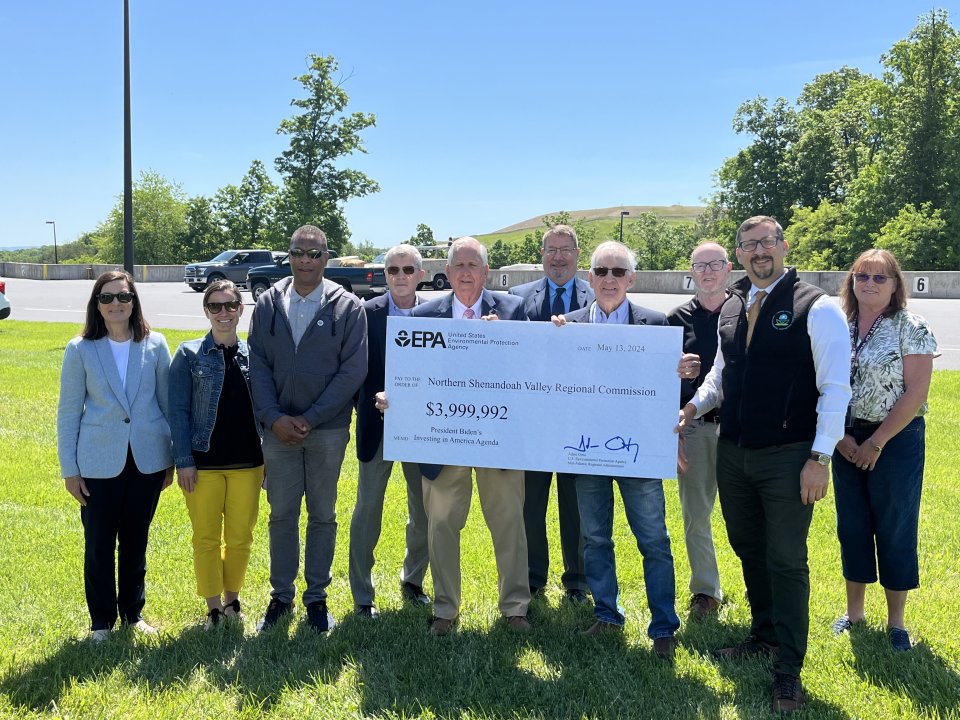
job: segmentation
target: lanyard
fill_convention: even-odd
[[[860,353],[878,328],[883,318],[883,314],[879,315],[875,320],[870,329],[863,338],[858,343],[857,338],[859,323],[858,313],[853,319],[850,325],[851,345],[851,360],[850,381],[851,387],[859,365],[858,359]]]

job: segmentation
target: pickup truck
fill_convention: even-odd
[[[198,292],[204,291],[209,283],[222,279],[229,279],[239,286],[246,282],[247,274],[250,269],[274,261],[285,253],[260,249],[246,249],[244,250],[228,250],[221,253],[209,261],[186,265],[184,271],[184,282]]]
[[[324,277],[341,285],[348,291],[362,298],[369,298],[384,294],[387,288],[383,266],[373,267],[345,267],[328,264],[324,271]],[[249,269],[246,281],[246,289],[250,290],[255,301],[278,280],[293,275],[288,258],[284,254],[273,263]]]

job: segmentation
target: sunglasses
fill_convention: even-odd
[[[592,273],[598,277],[606,277],[609,271],[615,278],[623,278],[629,270],[625,268],[615,267],[617,268],[596,267],[592,269]]]
[[[853,278],[859,283],[865,283],[872,279],[878,285],[884,284],[891,277],[881,274],[856,273]]]
[[[291,257],[300,259],[299,258],[306,256],[312,259],[316,259],[319,257],[328,253],[328,249],[313,249],[307,250],[300,248],[290,248],[288,252]]]
[[[404,266],[402,267],[392,266],[385,269],[388,275],[398,275],[402,269],[403,274],[408,275],[413,275],[416,271],[415,266]]]
[[[219,314],[223,309],[227,309],[230,313],[237,312],[242,302],[235,300],[231,301],[221,302],[209,302],[204,306],[209,310],[211,314]]]
[[[116,299],[125,304],[129,303],[134,299],[135,295],[134,293],[127,291],[116,293],[102,292],[97,295],[97,299],[100,304],[107,305],[111,304]]]

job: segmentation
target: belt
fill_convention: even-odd
[[[857,418],[853,418],[846,427],[858,429],[877,428],[883,423]]]
[[[712,410],[700,418],[703,423],[707,423],[720,424],[720,418],[719,413]]]

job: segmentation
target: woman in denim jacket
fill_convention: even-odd
[[[210,283],[203,296],[204,312],[212,327],[205,337],[183,343],[175,353],[170,370],[169,393],[170,420],[178,482],[184,494],[193,529],[194,562],[198,594],[207,600],[206,629],[211,629],[224,618],[243,620],[239,597],[248,564],[258,512],[260,490],[263,480],[262,431],[254,416],[249,388],[249,356],[247,344],[237,337],[237,325],[244,309],[239,291],[232,282],[223,280]]]

